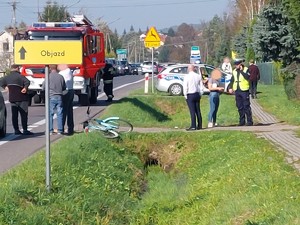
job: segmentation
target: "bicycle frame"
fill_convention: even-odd
[[[99,124],[103,126],[107,129],[111,129],[113,130],[117,128],[119,127],[116,125],[115,126],[111,124],[105,122],[111,120],[111,119],[115,119],[116,120],[121,119],[118,117],[110,117],[108,118],[101,120],[103,119],[95,119],[95,121],[99,123]]]
[[[117,133],[113,128],[110,128],[99,123],[100,122],[96,119],[93,119],[88,122],[86,127],[84,127],[85,134],[86,133],[94,131],[99,131],[105,136],[103,137],[110,138],[115,138],[119,137],[118,131]],[[93,123],[94,122],[96,123]]]
[[[133,127],[131,123],[119,117],[110,117],[103,119],[98,119],[100,118],[92,119],[89,115],[91,114],[90,113],[89,106],[87,110],[88,120],[84,122],[84,128],[85,132],[88,132],[97,130],[103,132],[106,137],[109,138],[114,138],[119,136],[119,133],[127,133],[132,131]]]

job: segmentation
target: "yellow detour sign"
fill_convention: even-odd
[[[19,41],[15,41],[14,52],[14,60],[15,64],[40,64],[44,65],[55,64],[82,64],[82,41],[64,41],[42,40],[41,41],[25,40]]]
[[[160,42],[160,37],[155,28],[156,27],[151,27],[148,32],[144,40],[144,43],[145,47],[150,48],[156,47],[160,47],[161,43]]]

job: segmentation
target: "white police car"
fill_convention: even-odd
[[[178,64],[170,66],[169,66],[158,73],[156,81],[156,86],[155,86],[158,91],[164,92],[168,92],[170,95],[177,96],[183,95],[183,80],[185,75],[188,74],[188,65],[190,64]],[[196,72],[200,75],[201,75],[203,79],[209,78],[211,73],[215,68],[213,66],[205,64],[195,64]],[[222,76],[220,82],[220,86],[225,88],[224,89],[226,93],[227,92],[228,84],[230,83],[231,77],[233,75],[220,71],[222,72]],[[209,89],[205,88],[204,93],[209,93]]]

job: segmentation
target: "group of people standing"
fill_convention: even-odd
[[[220,94],[224,91],[224,87],[220,87],[220,79],[222,74],[220,70],[218,69],[213,70],[210,77],[205,81],[203,81],[201,76],[195,72],[195,66],[191,64],[188,67],[188,75],[184,76],[183,91],[190,113],[191,121],[191,126],[186,131],[190,131],[202,129],[202,117],[200,107],[200,103],[203,87],[203,83],[206,82],[209,90],[210,91],[209,96],[210,110],[208,116],[208,128],[216,126],[217,114],[220,101]],[[249,60],[249,68],[246,67],[243,60],[238,60],[234,61],[234,69],[232,70],[231,64],[229,58],[226,57],[221,67],[223,71],[232,74],[231,80],[228,89],[230,94],[235,94],[236,107],[237,107],[239,115],[239,126],[245,126],[243,125],[251,126],[253,125],[253,121],[249,94],[253,98],[257,98],[257,83],[260,78],[260,73],[258,67],[255,65],[253,60]]]
[[[50,119],[49,123],[50,135],[57,134],[73,135],[74,131],[73,104],[74,95],[73,84],[73,74],[67,64],[59,64],[57,65],[49,65],[50,74],[49,75],[49,103]],[[28,89],[30,82],[26,77],[20,74],[20,69],[19,65],[13,64],[10,69],[10,73],[6,76],[0,79],[0,87],[8,90],[9,96],[9,100],[11,104],[12,119],[12,123],[15,135],[32,135],[33,133],[28,130],[28,109],[30,98],[28,93]],[[101,71],[104,87],[104,91],[107,96],[107,102],[112,102],[113,96],[113,83],[114,69],[112,65],[107,63],[105,67]],[[57,129],[54,129],[53,123],[55,113],[57,116]],[[21,117],[22,133],[18,123],[19,113]],[[42,89],[45,90],[45,82],[43,82]],[[63,129],[66,123],[67,129]]]
[[[54,65],[54,64],[49,66],[50,71],[49,78],[49,96],[50,100],[49,104],[50,110],[50,121],[49,123],[50,135],[57,133],[58,134],[63,134],[72,135],[74,132],[73,106],[74,91],[73,88],[73,75],[68,65],[64,64]],[[57,132],[54,132],[53,123],[53,118],[56,110],[57,118]],[[64,126],[67,122],[67,129],[65,133]],[[45,81],[42,87],[45,91]]]
[[[57,134],[64,134],[71,135],[74,133],[73,104],[74,93],[73,88],[73,74],[66,64],[60,64],[58,65],[50,65],[49,83],[50,107],[50,134],[54,134],[53,122],[53,118],[56,110],[57,118]],[[26,77],[20,74],[20,67],[14,63],[10,68],[11,72],[0,80],[0,86],[5,89],[8,88],[9,100],[11,104],[12,122],[15,135],[32,135],[33,133],[28,130],[28,107],[30,99],[28,92],[28,88],[31,82]],[[21,123],[23,131],[21,132],[19,128],[18,121],[19,113],[21,118]],[[64,133],[64,126],[67,122],[67,131]],[[43,90],[45,90],[45,81],[42,86]]]

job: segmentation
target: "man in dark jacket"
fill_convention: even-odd
[[[249,62],[249,71],[250,77],[249,75],[250,92],[252,99],[255,98],[257,98],[257,84],[260,79],[260,72],[258,67],[254,64],[254,60],[251,59]]]
[[[107,98],[106,102],[112,102],[113,96],[114,98],[113,91],[113,85],[114,69],[112,65],[113,64],[108,63],[107,62],[105,66],[102,70],[102,76],[104,87],[104,91],[107,96]]]
[[[18,115],[20,112],[21,118],[21,122],[23,130],[23,135],[29,135],[34,134],[28,130],[28,110],[29,96],[27,93],[28,88],[30,84],[30,81],[25,77],[20,74],[18,65],[13,64],[11,67],[11,71],[9,75],[4,77],[0,80],[0,86],[4,88],[8,88],[9,94],[9,100],[11,104],[12,122],[13,127],[15,131],[15,134],[18,135],[22,134],[22,133],[19,129],[18,120]]]

